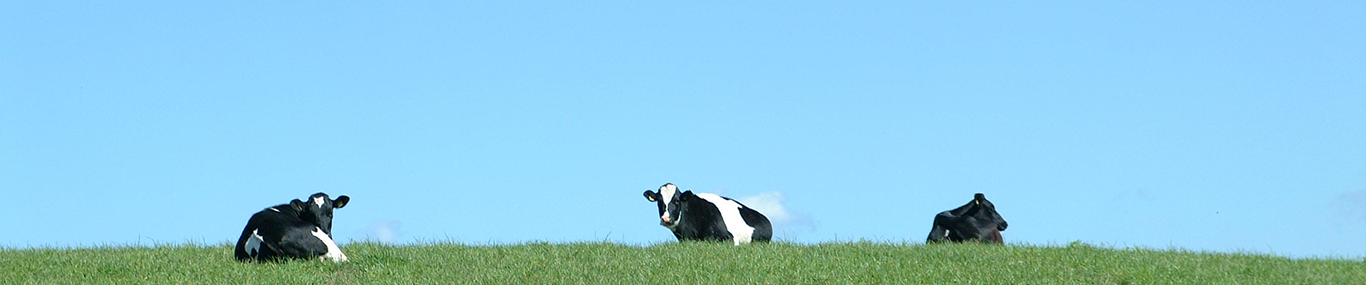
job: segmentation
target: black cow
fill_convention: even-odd
[[[659,188],[658,192],[647,190],[642,194],[650,201],[657,203],[662,225],[670,229],[678,240],[714,240],[718,241],[731,240],[736,245],[753,241],[770,242],[772,237],[772,230],[769,220],[762,214],[732,199],[709,193],[695,194],[691,191],[679,192],[677,187],[669,182]]]
[[[235,255],[238,260],[243,261],[253,260],[262,261],[274,260],[282,258],[309,258],[318,257],[336,262],[346,261],[347,257],[340,250],[332,238],[333,209],[345,207],[350,197],[343,195],[334,200],[322,192],[311,195],[308,203],[295,198],[288,204],[282,204],[264,209],[254,214],[248,222],[235,246]]]
[[[947,239],[954,242],[971,241],[977,241],[993,243],[1005,243],[1000,232],[1007,229],[1008,224],[996,210],[993,204],[985,198],[984,194],[976,193],[972,201],[960,207],[937,214],[934,219],[933,227],[925,243],[939,242]]]

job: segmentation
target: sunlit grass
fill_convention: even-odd
[[[353,243],[342,247],[352,261],[340,264],[311,260],[270,263],[243,263],[233,260],[231,245],[210,246],[180,245],[149,247],[110,247],[63,249],[0,249],[0,284],[174,284],[193,283],[230,284],[406,284],[411,283],[600,284],[695,283],[780,284],[820,283],[831,284],[913,284],[918,283],[1039,284],[1366,284],[1366,264],[1359,260],[1295,260],[1271,255],[1208,253],[1138,249],[1108,249],[1079,244],[1043,247],[1014,245],[946,244],[932,245],[860,242],[801,245],[780,243],[733,246],[728,244],[692,242],[637,246],[608,243],[530,243],[515,245],[468,245],[449,243],[397,246],[368,243]]]

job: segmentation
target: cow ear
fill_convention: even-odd
[[[682,199],[686,199],[694,196],[694,193],[690,190],[686,190],[688,191],[683,192],[680,197]]]
[[[349,197],[345,195],[343,195],[333,200],[333,208],[343,208],[349,201]]]
[[[657,201],[658,200],[657,196],[659,195],[650,190],[645,190],[643,194],[643,195],[648,201],[653,202]]]
[[[298,199],[295,199],[290,202],[290,206],[296,210],[296,211],[300,211],[304,210],[305,206],[304,202]]]

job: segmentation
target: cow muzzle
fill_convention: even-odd
[[[667,216],[661,216],[661,220],[660,224],[664,226],[671,226],[673,225],[675,221],[670,218],[670,217],[666,215]]]

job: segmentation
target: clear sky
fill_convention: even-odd
[[[685,189],[716,193],[749,203],[774,219],[777,239],[803,243],[860,240],[924,242],[933,214],[965,204],[978,191],[986,194],[1012,226],[1003,234],[1012,244],[1059,245],[1077,241],[1109,246],[1270,253],[1295,257],[1366,257],[1366,4],[1361,1],[1185,1],[994,3],[989,5],[838,1],[741,3],[608,1],[460,3],[409,1],[375,3],[139,1],[6,1],[0,4],[0,247],[234,242],[251,213],[320,191],[353,198],[336,216],[335,237],[345,241],[504,243],[609,240],[633,245],[673,241],[642,192],[670,181]]]

